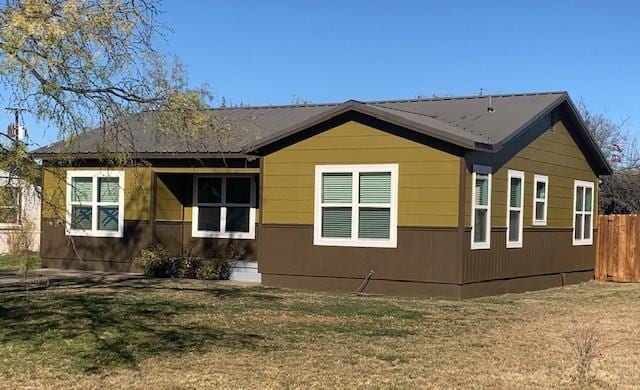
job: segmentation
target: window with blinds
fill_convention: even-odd
[[[384,165],[319,166],[316,166],[316,221],[314,242],[319,245],[395,246],[396,236],[396,216],[397,164]]]
[[[544,226],[547,224],[547,214],[548,192],[548,176],[536,175],[534,177],[533,211],[533,225]]]
[[[122,237],[124,224],[123,215],[124,201],[123,197],[124,181],[124,171],[68,171],[67,178],[68,195],[67,200],[67,235],[74,235],[104,237]]]
[[[592,245],[593,214],[594,182],[589,182],[576,180],[574,183],[574,207],[573,238],[573,245]]]
[[[253,176],[243,175],[199,175],[194,177],[194,181],[192,217],[192,237],[251,239],[255,238],[255,208],[254,204],[255,192],[255,184]]]
[[[471,249],[488,249],[490,246],[490,230],[491,208],[491,168],[483,166],[474,166],[474,171],[472,175],[472,215]]]
[[[507,248],[521,248],[523,243],[523,208],[524,186],[524,173],[520,171],[508,170],[507,211],[507,240],[506,244]]]

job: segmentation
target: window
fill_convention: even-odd
[[[490,248],[490,230],[491,206],[491,167],[483,166],[474,166],[474,171],[472,175],[472,209],[471,222],[472,226],[471,237],[471,249],[486,249]]]
[[[255,239],[255,182],[252,176],[239,176],[200,175],[194,177],[193,198],[194,205],[192,211],[192,236],[204,238],[222,238]]]
[[[548,176],[536,175],[534,177],[533,209],[533,225],[541,226],[545,226],[547,223],[547,213],[548,191]]]
[[[17,180],[5,177],[0,177],[0,226],[17,226],[20,224],[21,212],[21,189],[18,184]]]
[[[592,214],[593,206],[593,198],[594,186],[593,182],[580,181],[576,180],[574,183],[574,208],[573,237],[573,245],[592,245],[592,222],[593,218]]]
[[[314,245],[372,247],[388,247],[395,248],[397,243],[397,210],[398,164],[386,164],[384,165],[350,165],[340,166],[334,165],[316,166],[315,177],[315,206]]]
[[[522,238],[523,232],[523,207],[524,185],[524,173],[520,171],[508,170],[507,211],[507,240],[506,244],[507,248],[521,248],[523,240]]]
[[[124,171],[68,171],[67,176],[67,234],[74,236],[111,237],[122,237],[124,225],[123,213],[124,207]]]

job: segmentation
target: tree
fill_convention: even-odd
[[[621,214],[640,213],[640,151],[636,140],[629,132],[626,127],[626,120],[616,122],[607,117],[604,113],[596,113],[590,110],[583,102],[579,102],[578,107],[585,123],[605,156],[614,169],[614,174],[602,177],[600,185],[600,211],[605,214]]]
[[[212,96],[207,86],[190,87],[185,70],[178,60],[168,63],[164,61],[165,56],[153,44],[160,41],[167,30],[158,20],[160,0],[5,0],[4,5],[0,5],[0,83],[3,87],[1,98],[12,107],[58,129],[59,136],[70,150],[80,135],[89,129],[102,130],[105,147],[100,153],[100,158],[119,166],[137,166],[146,164],[134,158],[128,119],[140,112],[151,111],[158,113],[157,131],[193,138],[205,135],[221,138],[230,132],[230,124],[223,118],[217,118],[209,107]],[[41,172],[40,167],[26,151],[34,145],[13,139],[0,132],[0,170],[29,184],[38,184]],[[59,210],[58,202],[41,196],[43,206],[53,208],[57,224],[65,224],[66,210]],[[63,170],[45,165],[43,169],[65,180]],[[122,140],[129,147],[117,147]]]
[[[50,123],[58,129],[60,137],[70,142],[89,128],[102,127],[111,131],[127,131],[125,118],[134,113],[150,110],[168,113],[167,121],[178,121],[193,132],[206,127],[211,130],[213,116],[207,108],[211,95],[206,85],[195,88],[189,88],[184,67],[177,62],[168,66],[152,43],[163,36],[165,27],[158,23],[158,0],[9,0],[0,9],[0,81],[7,92],[4,97],[11,105],[42,121]],[[5,139],[0,150],[0,159],[9,153],[13,146]]]

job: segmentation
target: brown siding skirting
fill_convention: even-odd
[[[595,262],[595,239],[593,245],[583,246],[572,246],[572,228],[539,228],[525,228],[523,234],[523,248],[506,248],[506,228],[494,228],[491,232],[491,249],[470,250],[470,229],[465,230],[465,250],[463,254],[463,284],[502,279],[518,278],[528,276],[558,274],[565,272],[589,271],[593,273]],[[593,235],[597,238],[597,230]]]
[[[42,223],[40,252],[43,267],[48,268],[79,269],[102,271],[127,272],[133,271],[132,260],[141,250],[151,244],[151,226],[148,221],[125,220],[123,238],[87,237],[69,237],[65,235],[65,227],[49,219],[43,219]]]
[[[461,290],[459,285],[451,283],[433,283],[371,279],[363,293],[405,296],[433,296],[457,299],[461,299]],[[329,277],[321,277],[311,276],[266,274],[262,273],[262,285],[300,289],[342,292],[355,292],[362,283],[364,279]]]
[[[373,248],[318,246],[313,246],[313,225],[285,225],[263,224],[260,230],[262,237],[262,250],[259,261],[259,270],[264,274],[315,276],[361,279],[367,276],[371,270],[375,271],[374,280],[387,280],[444,283],[457,283],[457,251],[458,231],[456,227],[448,228],[398,227],[398,248]]]
[[[398,248],[370,248],[313,246],[313,225],[277,225],[267,224],[261,226],[262,248],[259,264],[263,284],[283,287],[338,291],[355,291],[372,269],[375,273],[364,292],[417,296],[441,296],[453,298],[464,298],[541,289],[581,282],[593,279],[594,246],[572,246],[572,228],[529,228],[524,230],[524,248],[507,250],[505,242],[505,228],[497,228],[492,231],[491,249],[470,251],[470,231],[465,231],[462,272],[465,281],[458,282],[459,236],[458,228],[432,228],[398,227]]]
[[[561,273],[557,273],[546,275],[538,275],[507,279],[465,284],[461,286],[460,298],[464,299],[509,293],[518,293],[545,289],[586,282],[594,278],[593,270],[587,270],[585,271],[580,271]]]
[[[171,255],[191,255],[205,257],[222,257],[226,254],[230,256],[232,252],[236,253],[243,252],[243,260],[257,260],[257,245],[259,233],[259,225],[256,225],[256,239],[202,238],[194,238],[191,236],[192,228],[191,222],[169,221],[155,221],[154,241],[161,243]]]
[[[257,257],[257,240],[241,240],[206,238],[191,238],[191,223],[155,221],[155,234],[152,233],[152,225],[147,221],[139,221],[125,220],[125,225],[123,238],[88,237],[69,237],[65,235],[65,229],[63,225],[54,223],[50,220],[44,219],[42,225],[40,254],[43,268],[78,269],[97,271],[122,272],[134,272],[133,260],[141,250],[147,247],[153,242],[159,242],[164,245],[171,255],[188,254],[206,257],[218,257],[224,254],[240,250],[244,252],[244,259],[253,260]]]
[[[593,279],[593,271],[579,271],[575,272],[530,276],[510,279],[489,281],[462,285],[450,283],[437,283],[385,280],[371,280],[364,291],[365,293],[403,296],[421,296],[440,297],[456,299],[467,299],[509,293],[519,293],[557,287],[585,282]],[[324,291],[353,292],[362,284],[363,279],[288,275],[262,274],[262,283],[266,285],[298,289],[307,289]]]

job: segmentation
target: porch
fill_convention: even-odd
[[[258,196],[259,168],[153,168],[151,209],[150,222],[153,241],[162,244],[171,255],[223,258],[234,261],[230,280],[239,281],[261,282],[261,276],[258,270],[258,250],[257,241],[259,218]]]

